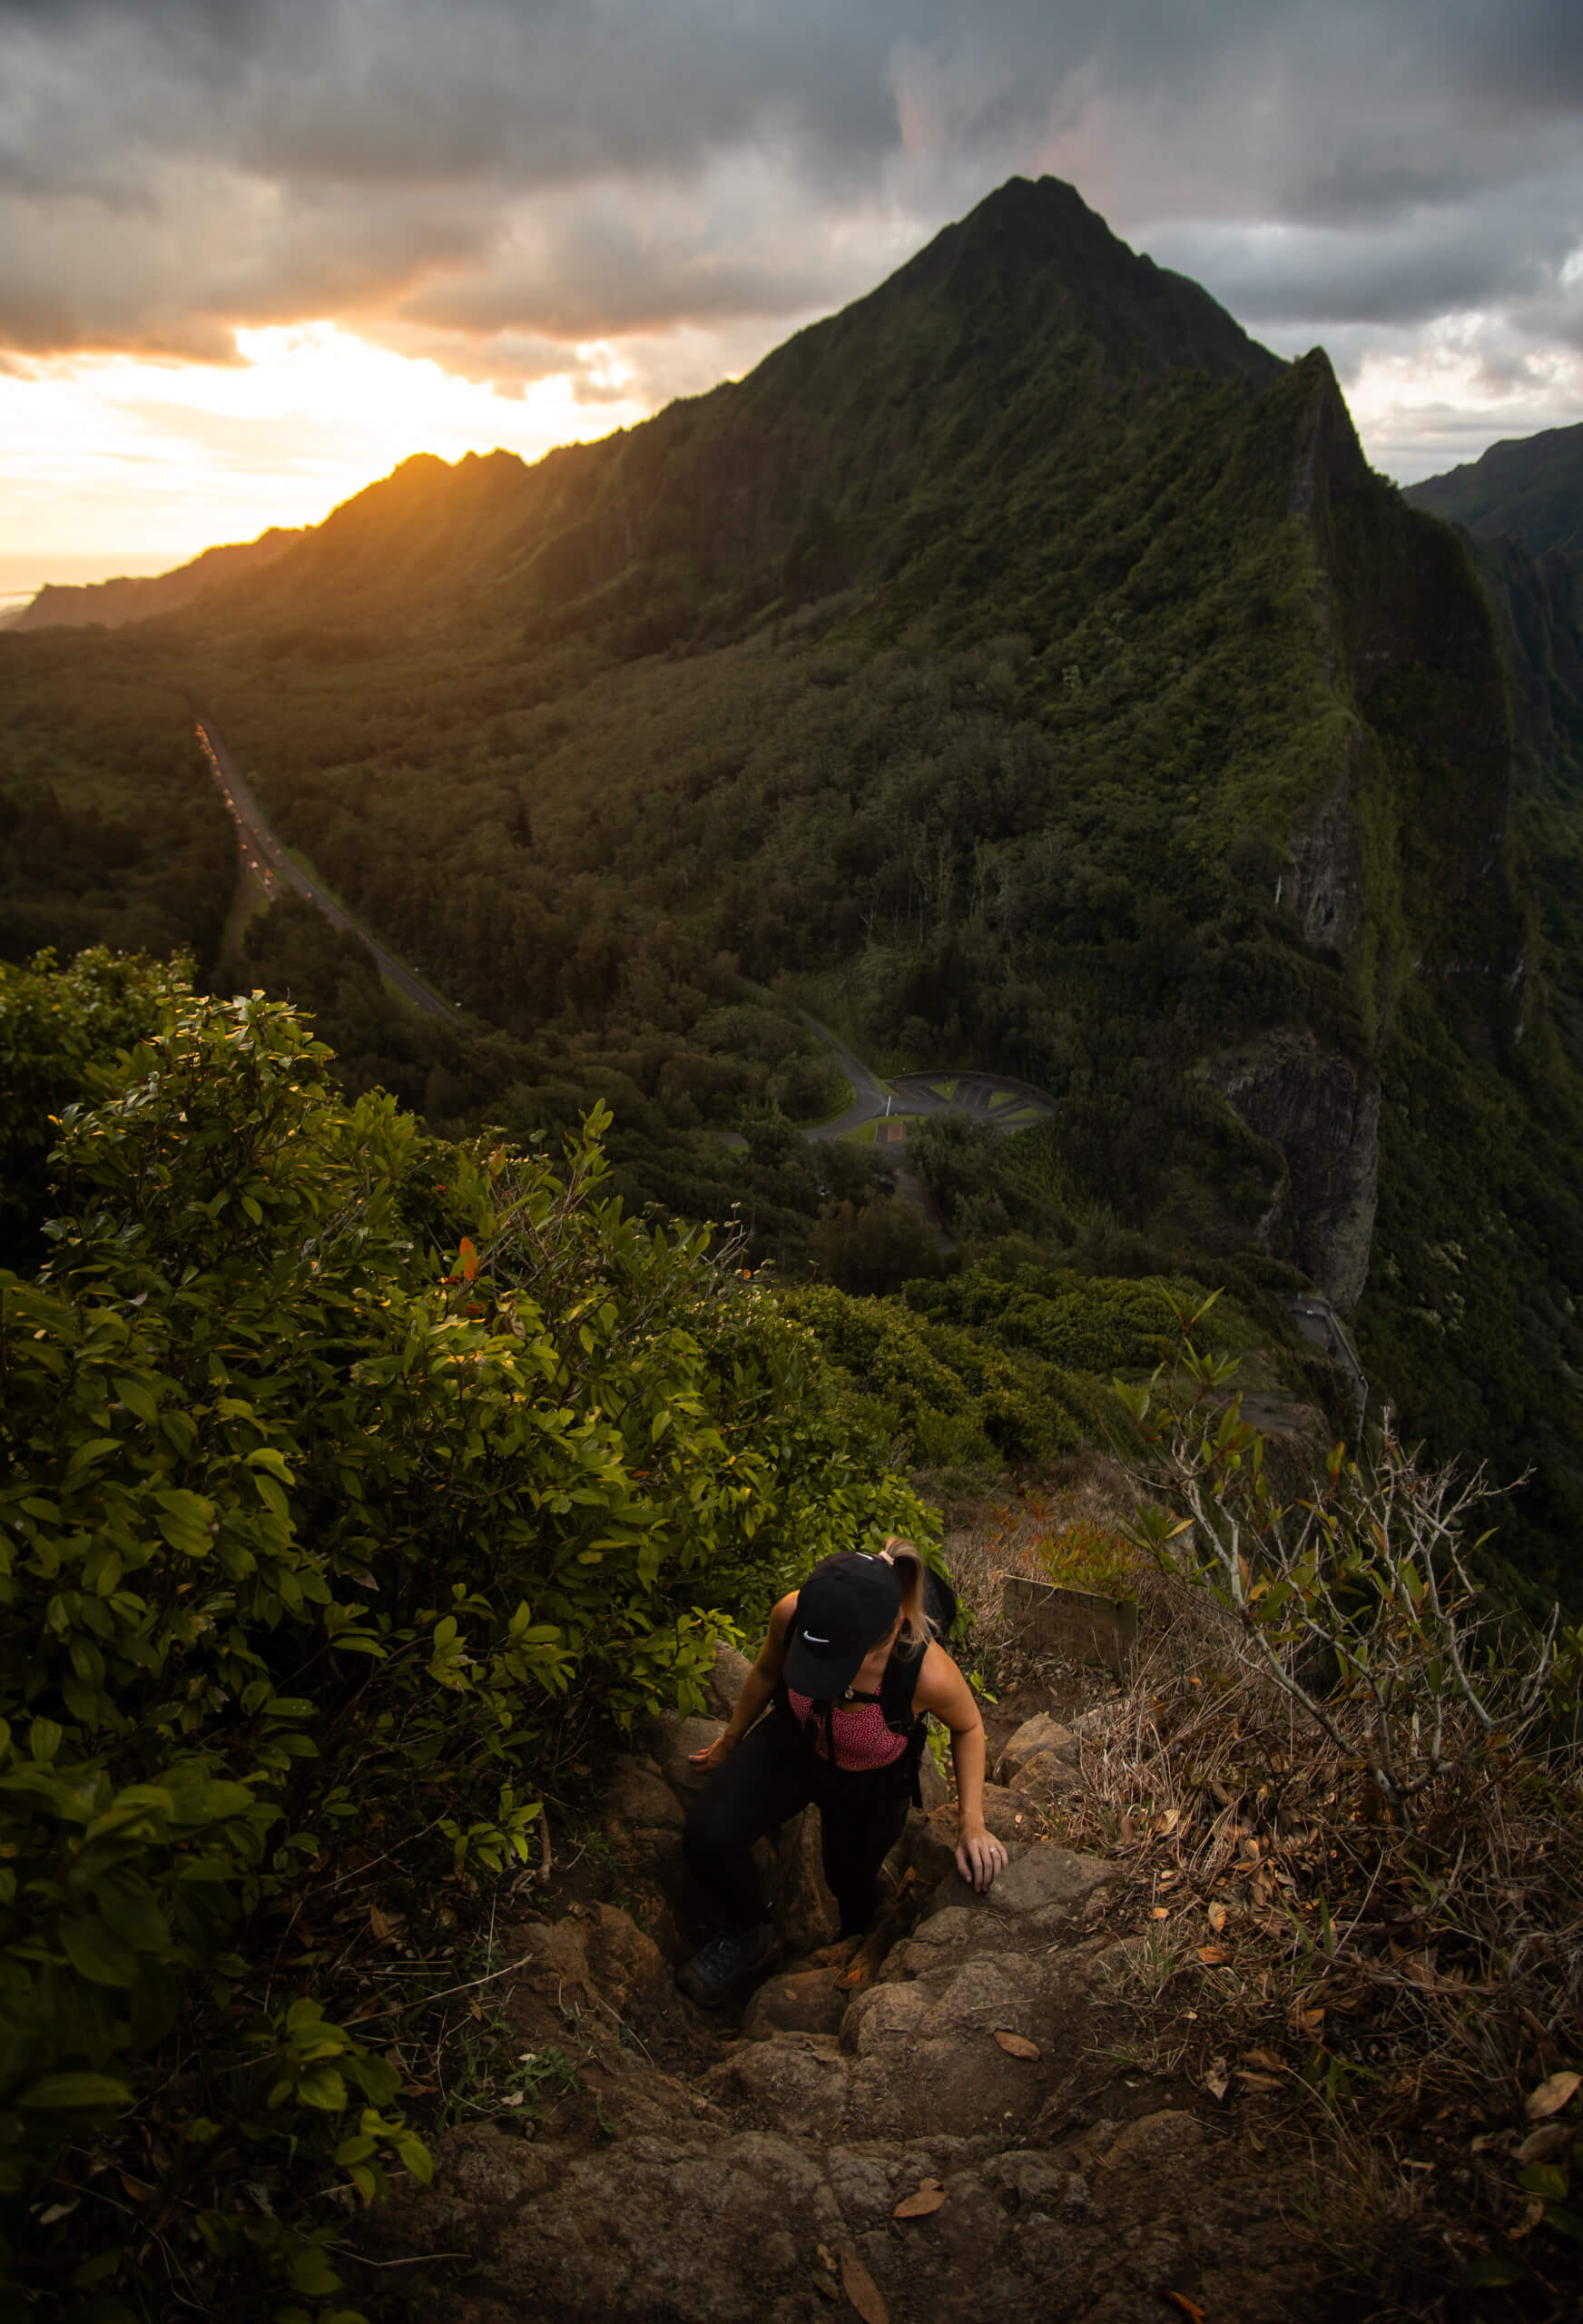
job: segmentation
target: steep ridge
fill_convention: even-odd
[[[1278,364],[1198,290],[1130,253],[1067,186],[1014,181],[858,305],[798,336],[751,375],[623,436],[541,462],[416,460],[343,508],[290,559],[231,593],[189,650],[220,656],[217,709],[280,763],[291,744],[245,670],[250,630],[270,666],[333,665],[311,759],[337,761],[337,812],[300,825],[336,884],[368,887],[369,788],[398,817],[415,691],[446,691],[445,727],[496,711],[515,800],[486,819],[527,816],[535,859],[486,874],[499,907],[483,911],[470,879],[457,982],[520,1031],[616,993],[581,931],[605,920],[601,884],[623,883],[618,958],[651,949],[657,921],[690,923],[706,958],[728,948],[752,977],[876,953],[875,921],[890,901],[896,995],[873,1031],[929,1020],[952,946],[977,950],[968,985],[1072,984],[1084,1042],[1117,1001],[1096,987],[1096,946],[1138,940],[1139,891],[1191,922],[1254,915],[1303,988],[1273,1010],[1251,1002],[1256,971],[1198,1018],[1189,1048],[1237,1119],[1184,1106],[1178,1062],[1157,1068],[1208,1202],[1168,1192],[1139,1147],[1140,1203],[1215,1248],[1262,1242],[1351,1306],[1364,1287],[1374,1202],[1375,1057],[1403,976],[1444,973],[1475,1038],[1496,1051],[1511,1026],[1516,921],[1501,833],[1508,803],[1500,675],[1488,615],[1460,551],[1369,474],[1328,363]],[[993,713],[1031,769],[1007,801],[957,758],[898,785],[891,743],[870,736],[866,661],[896,645],[912,665],[1017,623],[1024,643]],[[776,743],[801,716],[811,675],[763,653],[762,615],[841,602],[852,682],[821,742],[848,761],[837,827],[804,805],[812,768],[775,766]],[[1047,1085],[1072,1063],[994,1003],[923,1034]],[[404,876],[366,907],[428,954],[448,884]],[[1019,931],[978,930],[958,869],[991,850],[1000,888],[1018,887]],[[1077,863],[1056,881],[1029,875],[1062,821]],[[933,851],[948,873],[909,869],[901,898],[881,864],[886,844],[902,859]],[[410,663],[425,635],[438,664],[447,627],[467,678]],[[1128,1016],[1170,1009],[1156,972],[1122,1003]],[[654,662],[660,647],[711,661],[715,685]],[[549,751],[515,722],[546,698],[556,705]],[[623,741],[663,732],[658,763],[622,765]],[[294,593],[314,623],[257,634]],[[759,739],[736,746],[729,723],[751,701]],[[781,830],[775,874],[759,860],[768,814]],[[1071,911],[1125,881],[1127,906]],[[1262,833],[1268,889],[1250,894]],[[350,698],[373,734],[346,732]]]
[[[465,577],[562,607],[640,565],[703,558],[735,577],[782,580],[782,561],[818,594],[835,577],[820,565],[821,532],[839,513],[851,529],[839,577],[917,553],[918,512],[937,490],[966,495],[1010,458],[1024,467],[1034,433],[1054,438],[1096,396],[1185,370],[1265,387],[1283,369],[1197,286],[1131,252],[1065,183],[1014,179],[862,300],[800,333],[742,381],[673,405],[648,423],[595,444],[564,448],[529,468],[506,453],[467,457],[454,472],[421,455],[335,512],[281,568],[232,594],[221,614],[254,619],[268,609],[363,617],[380,606],[411,615],[408,594]],[[898,544],[890,528],[910,513],[911,532]]]

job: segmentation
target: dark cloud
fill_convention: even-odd
[[[1313,337],[1420,330],[1477,309],[1512,363],[1579,340],[1576,255],[1583,244],[1583,8],[1577,0],[0,0],[0,346],[28,353],[111,347],[226,359],[236,327],[332,314],[393,345],[426,344],[472,375],[534,377],[557,344],[711,330],[737,349],[855,290],[1016,169],[1066,174],[1131,239],[1202,279],[1250,323]]]
[[[1216,295],[1250,325],[1412,323],[1488,306],[1523,304],[1558,293],[1568,257],[1583,237],[1583,221],[1563,206],[1567,187],[1488,200],[1465,216],[1459,206],[1415,208],[1377,227],[1364,225],[1352,231],[1303,224],[1245,228],[1217,226],[1163,227],[1150,238],[1155,258],[1214,287]]]

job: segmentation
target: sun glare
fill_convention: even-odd
[[[6,565],[36,557],[42,580],[50,563],[82,556],[110,542],[129,557],[182,559],[217,541],[251,537],[270,525],[316,523],[335,505],[419,450],[450,459],[502,447],[532,459],[558,443],[604,435],[645,416],[617,350],[603,344],[568,350],[566,369],[511,394],[447,371],[438,362],[376,347],[331,322],[238,331],[236,366],[159,362],[122,356],[63,359],[0,377],[0,487],[8,507]]]

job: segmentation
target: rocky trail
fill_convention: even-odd
[[[926,1754],[932,1812],[913,1815],[889,1866],[893,1894],[883,1922],[857,1959],[828,1956],[835,1911],[820,1878],[814,1811],[785,1828],[765,1858],[785,1951],[735,2013],[704,2013],[677,1994],[672,1972],[697,1938],[679,1846],[693,1748],[718,1731],[719,1720],[665,1721],[616,1767],[605,1822],[619,1902],[558,1902],[497,1934],[513,1966],[488,1995],[519,2081],[496,2112],[437,2141],[433,2187],[409,2188],[371,2221],[348,2290],[373,2315],[468,2324],[619,2319],[621,2324],[811,2324],[857,2315],[872,2324],[1118,2324],[1168,2312],[1220,2324],[1336,2317],[1322,2253],[1303,2211],[1313,2191],[1307,2149],[1286,2148],[1255,2105],[1225,2105],[1137,2041],[1137,1968],[1150,1944],[1148,1901],[1126,1892],[1116,1866],[1059,1845],[1059,1799],[1082,1738],[1027,1698],[991,1726],[987,1816],[1012,1859],[988,1896],[974,1896],[953,1866],[955,1813]],[[710,1708],[726,1715],[747,1666],[721,1649]]]

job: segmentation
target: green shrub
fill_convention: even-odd
[[[358,1828],[484,1879],[526,1856],[539,1807],[535,1783],[567,1699],[622,1725],[660,1706],[696,1708],[716,1624],[753,1620],[810,1559],[890,1530],[927,1531],[924,1514],[839,1409],[810,1336],[707,1254],[705,1235],[643,1226],[607,1196],[597,1111],[556,1169],[544,1157],[436,1142],[379,1092],[347,1105],[328,1077],[329,1057],[290,1010],[255,998],[220,1005],[150,970],[106,1021],[121,1034],[137,990],[158,1029],[79,1068],[99,1098],[62,1111],[51,1264],[35,1280],[0,1273],[0,2230],[33,2299],[154,2290],[159,2252],[123,2242],[113,2212],[38,2202],[79,2134],[135,2104],[158,2058],[203,2053],[219,2107],[164,2110],[173,2195],[193,2208],[234,2315],[335,2289],[332,2271],[300,2207],[326,2176],[374,2196],[390,2162],[427,2167],[383,2061],[324,2016],[309,1975],[261,1977],[272,1918]],[[241,2176],[275,2188],[287,2224],[235,2210]],[[35,988],[1,980],[10,1039],[23,1042]]]
[[[853,1298],[831,1286],[818,1286],[782,1295],[786,1312],[810,1326],[826,1360],[841,1367],[871,1426],[889,1436],[917,1464],[929,1468],[978,1465],[999,1469],[1008,1462],[1046,1461],[1078,1443],[1103,1398],[1052,1364],[1003,1350],[986,1334],[944,1325],[919,1315],[899,1299]]]

